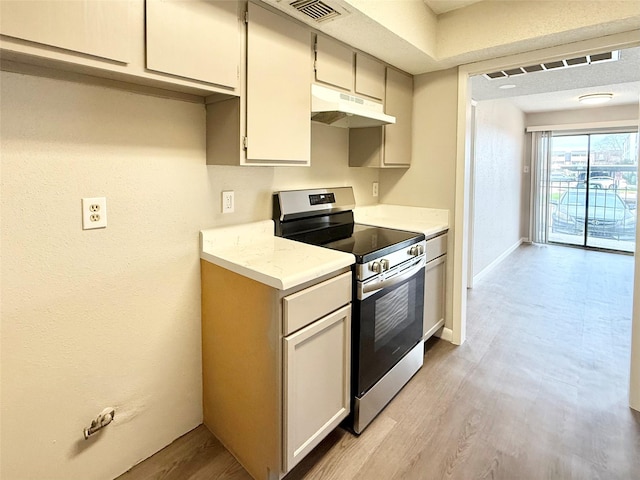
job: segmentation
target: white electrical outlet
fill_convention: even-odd
[[[379,186],[378,182],[373,182],[372,187],[372,196],[374,197],[378,197],[378,186]]]
[[[106,228],[107,224],[107,212],[106,197],[93,197],[91,198],[82,198],[82,222],[84,230],[102,228]]]
[[[222,191],[222,213],[234,213],[234,191]]]

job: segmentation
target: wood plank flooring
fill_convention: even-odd
[[[514,480],[567,479],[640,480],[640,415],[627,407],[633,275],[633,257],[557,246],[522,246],[480,282],[468,295],[468,339],[460,348],[434,338],[426,344],[425,365],[359,438],[338,428],[287,476],[286,480],[383,480],[497,479]],[[194,480],[205,479],[250,480],[249,475],[202,425],[126,473],[118,480]]]

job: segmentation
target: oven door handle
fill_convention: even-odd
[[[362,299],[367,297],[384,288],[388,288],[404,281],[419,272],[426,264],[424,255],[411,266],[406,269],[401,273],[383,281],[379,282],[372,282],[372,283],[363,285],[361,292]]]

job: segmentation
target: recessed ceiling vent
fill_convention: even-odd
[[[553,70],[557,70],[572,67],[619,60],[620,56],[620,51],[612,51],[603,53],[547,62],[542,64],[537,64],[500,71],[493,72],[482,75],[490,80],[509,77],[538,71]]]
[[[320,0],[297,0],[289,4],[294,8],[303,14],[311,18],[317,22],[322,22],[336,17],[340,15],[340,13],[330,6]]]

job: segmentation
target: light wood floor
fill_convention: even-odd
[[[438,339],[428,342],[423,368],[359,438],[338,428],[287,476],[287,480],[416,479],[503,479],[507,480],[574,479],[640,479],[640,415],[627,407],[633,272],[633,257],[554,246],[522,246],[478,284],[468,296],[468,334],[466,343],[459,348]],[[202,425],[119,478],[123,480],[171,479],[190,480],[203,479],[250,480],[248,474]]]

